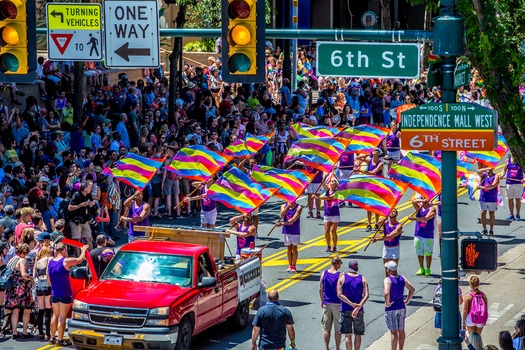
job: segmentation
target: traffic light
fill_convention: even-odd
[[[30,82],[34,81],[36,73],[36,0],[0,0],[0,79],[4,82]]]
[[[224,81],[234,83],[262,83],[265,79],[265,0],[222,0],[222,77]]]
[[[494,271],[497,269],[497,260],[498,254],[496,241],[492,239],[476,239],[466,238],[461,241],[461,267],[463,270]]]

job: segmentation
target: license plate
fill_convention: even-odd
[[[122,336],[106,335],[104,337],[104,345],[122,345],[123,343],[123,338]]]

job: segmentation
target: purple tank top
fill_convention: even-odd
[[[49,278],[51,282],[52,288],[51,287],[52,296],[61,298],[68,297],[72,297],[72,290],[69,278],[69,272],[64,266],[64,258],[57,261],[51,260],[50,259],[48,264]]]
[[[319,184],[322,182],[323,178],[323,172],[321,171],[317,171],[317,170],[313,168],[308,166],[306,169],[309,172],[307,173],[312,173],[310,174],[317,172],[317,173],[312,182],[313,183]]]
[[[397,134],[397,130],[395,134],[393,134],[389,133],[386,137],[386,146],[388,151],[399,151],[400,149],[400,140]]]
[[[389,235],[400,225],[402,225],[398,222],[397,221],[394,225],[390,224],[389,220],[386,221],[384,228],[384,234],[385,236]],[[394,247],[399,246],[401,235],[392,238],[384,241],[384,245],[387,247]]]
[[[342,287],[343,293],[350,301],[354,303],[358,303],[362,300],[364,287],[363,280],[363,275],[351,276],[347,274],[343,274],[345,279]],[[354,307],[351,306],[344,302],[341,302],[341,306],[340,311],[353,311]],[[365,310],[362,308],[363,312]]]
[[[324,201],[324,216],[331,217],[340,216],[339,204],[340,202],[339,200],[334,198],[334,199]],[[330,196],[334,194],[330,191],[326,193],[326,196]]]
[[[352,168],[354,165],[354,154],[352,153],[346,153],[346,152],[342,154],[340,160],[340,166],[345,168],[344,169],[344,170],[348,170]]]
[[[368,162],[367,171],[371,172],[378,168],[381,163],[380,159],[376,164],[373,164],[373,160],[371,157],[369,164]],[[382,171],[377,171],[379,172],[375,173],[375,176],[383,177],[383,175]]]
[[[495,203],[497,202],[498,188],[496,187],[492,189],[487,191],[488,190],[481,190],[480,193],[480,197],[479,201],[482,202]],[[491,175],[493,176],[488,176],[488,174],[484,174],[480,182],[480,185],[485,186],[490,186],[494,182],[496,174]]]
[[[149,226],[149,217],[147,216],[146,215],[145,219],[139,222],[129,222],[128,235],[132,237],[138,237],[145,236],[145,233],[143,232],[134,231],[134,227],[137,226]],[[129,217],[134,218],[139,217],[142,212],[145,203],[137,207],[135,201],[130,208],[130,213]]]
[[[203,198],[202,201],[202,211],[207,212],[209,212],[215,209],[216,207],[216,202],[213,200],[205,198]],[[201,194],[205,194],[207,192],[207,188],[206,186],[201,190]]]
[[[291,225],[283,225],[282,228],[282,234],[295,235],[299,235],[300,233],[300,217]],[[291,220],[297,211],[299,207],[300,206],[296,204],[294,208],[289,208],[286,213],[284,219],[284,220],[288,221]]]
[[[394,303],[389,307],[385,307],[385,311],[405,309],[406,307],[404,301],[404,295],[405,281],[402,275],[396,276],[388,276],[391,282],[390,295],[390,301]]]
[[[337,294],[337,282],[340,275],[339,271],[333,274],[327,271],[326,270],[323,274],[321,282],[323,289],[323,304],[340,304],[341,302]]]
[[[524,176],[523,172],[519,164],[512,163],[510,157],[507,162],[507,171],[506,178],[507,176],[506,184],[520,184]]]
[[[237,235],[237,248],[236,253],[238,256],[243,248],[248,248],[250,247],[250,243],[255,242],[255,236],[243,237],[238,237]],[[247,232],[249,227],[250,226],[245,226],[241,223],[238,230],[240,232]]]
[[[425,222],[415,222],[415,232],[414,236],[416,237],[429,238],[434,238],[434,225],[435,217]],[[424,208],[420,208],[420,209],[416,215],[417,218],[420,218],[425,217],[430,209],[430,207],[425,209]]]

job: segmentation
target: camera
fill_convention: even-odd
[[[84,222],[83,221],[82,217],[78,216],[76,216],[76,218],[75,216],[73,220],[72,220],[75,225],[80,225]]]

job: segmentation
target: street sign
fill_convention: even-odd
[[[334,76],[384,78],[415,78],[419,77],[420,59],[420,45],[415,43],[372,43],[350,42],[317,42],[317,75]]]
[[[454,73],[454,88],[458,88],[461,86],[469,85],[470,83],[471,78],[470,67],[467,63],[462,62],[457,65],[455,70]]]
[[[441,150],[446,151],[469,150],[493,150],[497,139],[497,115],[495,111],[475,104],[467,103],[428,103],[401,113],[401,129],[403,137],[403,149],[412,150]]]
[[[160,49],[157,1],[153,0],[134,1],[112,0],[106,0],[104,3],[104,22],[105,50],[104,54],[105,66],[112,68],[124,68],[128,67],[143,68],[157,68],[160,64]]]
[[[100,61],[102,58],[102,31],[101,8],[100,4],[92,3],[73,4],[69,3],[47,3],[46,7],[47,29],[47,42],[48,56],[50,60],[59,61]]]

